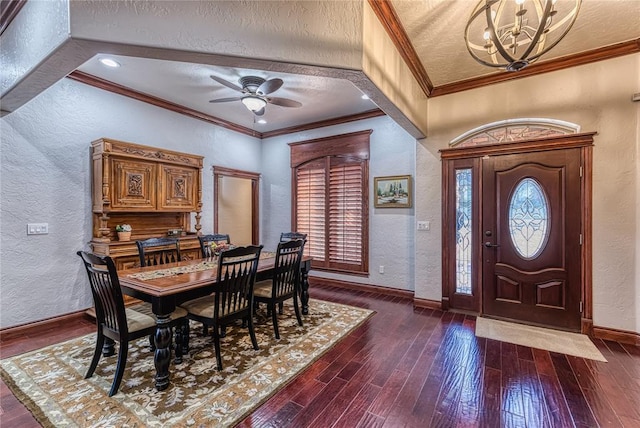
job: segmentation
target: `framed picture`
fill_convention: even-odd
[[[412,206],[412,200],[411,175],[399,176],[374,177],[374,193],[375,191],[374,207],[379,208],[408,208]]]

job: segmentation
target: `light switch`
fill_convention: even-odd
[[[27,235],[33,235],[48,234],[48,223],[29,223],[27,226]]]
[[[430,229],[430,222],[428,221],[418,221],[417,224],[417,230],[422,231],[429,231]]]

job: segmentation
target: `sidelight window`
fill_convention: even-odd
[[[471,168],[457,169],[455,173],[456,202],[456,293],[472,294],[472,272],[471,268],[472,256],[472,172]]]

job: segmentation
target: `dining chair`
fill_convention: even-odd
[[[304,246],[304,240],[297,239],[279,243],[277,248],[274,273],[271,279],[261,281],[256,283],[254,289],[254,301],[257,303],[266,303],[272,318],[273,326],[276,339],[280,339],[278,324],[278,314],[276,310],[276,304],[282,305],[283,302],[289,299],[293,299],[295,313],[299,326],[303,325],[298,302],[298,293],[299,289],[298,285],[300,278],[300,267]]]
[[[221,243],[230,244],[230,236],[227,234],[207,234],[209,235],[198,236],[199,241],[202,255],[203,258],[212,257],[212,249],[211,244],[214,243],[218,244]]]
[[[280,238],[280,242],[285,242],[298,239],[305,240],[306,242],[307,235],[308,234],[296,232],[282,232]]]
[[[148,238],[150,239],[136,241],[141,267],[158,265],[181,261],[179,242],[178,239],[172,238]]]
[[[215,352],[218,370],[222,370],[222,363],[220,345],[220,329],[238,320],[242,320],[247,325],[254,350],[259,350],[253,323],[253,291],[260,254],[263,246],[248,246],[222,251],[219,256],[215,288],[214,294],[185,302],[179,306],[188,312],[188,318],[212,327],[213,332]]]
[[[117,271],[113,260],[108,256],[100,256],[79,250],[77,254],[81,257],[88,276],[93,298],[96,316],[97,338],[93,357],[86,375],[85,379],[92,377],[105,347],[105,341],[117,341],[119,346],[116,369],[109,396],[116,394],[118,390],[125,370],[128,352],[129,342],[142,337],[154,335],[156,330],[156,319],[152,316],[130,308],[125,307]],[[177,308],[170,316],[171,327],[182,326],[186,319],[187,311],[181,308]],[[176,359],[182,359],[182,328],[176,328]],[[105,356],[114,355],[108,352]]]

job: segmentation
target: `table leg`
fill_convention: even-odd
[[[308,288],[309,290],[308,273],[308,269],[306,263],[301,270],[301,286],[300,297],[302,309],[302,315],[308,315],[309,311],[308,300],[309,302],[309,295]]]
[[[155,385],[157,390],[161,391],[167,388],[169,384],[169,369],[171,353],[170,345],[171,341],[170,315],[157,315],[156,313],[157,325],[155,336],[155,342],[156,348],[154,356],[154,362],[156,370]]]

